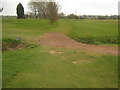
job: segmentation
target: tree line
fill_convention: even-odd
[[[29,14],[24,15],[24,8],[20,2],[17,6],[17,18],[19,19],[27,17],[33,18],[33,17],[37,19],[39,18],[40,19],[49,19],[51,23],[52,23],[56,22],[58,18],[74,19],[118,19],[118,16],[114,15],[115,16],[111,15],[113,16],[107,16],[109,15],[104,16],[98,15],[99,16],[93,15],[80,15],[70,14],[66,16],[64,13],[59,13],[60,7],[60,5],[56,2],[53,0],[46,0],[48,1],[42,0],[30,0],[30,3],[29,1],[28,5],[31,11]]]
[[[50,1],[45,1],[35,0],[31,0],[28,4],[31,10],[33,15],[34,15],[36,19],[41,18],[45,19],[49,19],[51,23],[56,22],[58,18],[58,13],[60,9],[60,5],[56,2],[52,0]],[[24,18],[25,14],[24,16],[24,9],[21,3],[20,2],[17,6],[17,18],[19,19]]]

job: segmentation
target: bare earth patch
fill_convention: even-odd
[[[105,54],[118,55],[118,47],[116,46],[110,46],[98,45],[94,45],[84,44],[76,41],[72,39],[67,36],[63,35],[65,34],[57,33],[50,32],[48,33],[42,34],[44,35],[40,38],[39,42],[40,43],[38,44],[51,46],[62,47],[75,49],[86,50],[94,52],[102,53]],[[53,53],[52,51],[51,53]]]
[[[6,45],[5,44],[2,48],[2,51],[10,51],[19,50],[25,48],[25,45],[21,43],[14,46]]]

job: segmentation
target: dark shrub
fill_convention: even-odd
[[[20,19],[24,19],[25,18],[24,15],[24,8],[20,2],[17,6],[17,18]]]

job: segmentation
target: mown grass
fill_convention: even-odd
[[[22,39],[33,40],[34,40],[40,37],[40,35],[46,32],[47,32],[52,28],[56,27],[57,25],[57,23],[53,24],[55,25],[50,25],[48,21],[47,20],[43,20],[29,19],[21,19],[23,20],[19,19],[13,19],[3,18],[3,38],[11,38],[15,39],[17,37],[21,37]]]
[[[59,32],[65,34],[74,39],[78,41],[83,43],[94,44],[117,44],[119,43],[118,32],[118,21],[116,20],[60,20],[52,25],[46,20],[24,19],[23,20],[11,19],[3,18],[3,38],[5,37],[9,38],[22,37],[23,39],[34,40],[39,40],[37,39],[41,37],[39,36],[46,32]]]
[[[117,44],[119,43],[118,34],[118,21],[116,20],[70,20],[67,22],[70,22],[70,25],[73,27],[69,35],[72,38],[80,42],[91,44]]]
[[[117,73],[118,58],[117,56],[107,55],[103,55],[103,54],[85,51],[81,51],[72,49],[60,48],[50,47],[33,44],[31,44],[32,48],[24,48],[19,50],[7,51],[3,52],[3,69],[2,73],[3,77],[3,88],[78,88],[112,88],[117,87],[118,81],[118,71]],[[104,35],[108,35],[108,37],[116,38],[117,34],[117,23],[116,21],[106,21],[109,22],[105,25],[105,21],[73,20],[60,20],[52,25],[51,26],[47,20],[41,20],[27,19],[19,20],[12,18],[3,18],[3,42],[6,38],[12,40],[10,43],[14,42],[15,38],[20,36],[21,40],[29,41],[29,43],[34,43],[32,42],[38,41],[41,35],[46,32],[59,32],[67,35],[73,38],[84,36],[84,32],[87,38],[88,36],[92,37],[99,40],[100,39],[104,39],[102,38]],[[86,24],[82,23],[86,21]],[[88,34],[86,34],[87,31]],[[9,41],[6,42],[9,43]],[[106,44],[109,45],[109,43]],[[109,27],[110,24],[111,26]]]
[[[12,87],[13,88],[96,88],[112,88],[117,87],[117,82],[118,78],[117,73],[117,56],[105,56],[101,54],[90,53],[86,51],[73,50],[62,48],[58,48],[42,46],[38,46],[38,47],[30,49],[26,49],[13,51],[9,52],[3,52],[3,87],[8,88]],[[53,51],[54,49],[55,53],[50,53],[51,49]],[[78,63],[73,63],[73,61],[75,61]]]

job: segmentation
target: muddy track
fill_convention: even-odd
[[[39,43],[39,44],[44,45],[52,46],[61,47],[71,48],[74,49],[74,48],[82,50],[86,50],[90,51],[95,52],[106,54],[118,55],[118,47],[116,46],[110,46],[98,45],[94,45],[84,44],[76,41],[72,39],[67,36],[63,35],[65,34],[57,33],[55,33],[51,32],[53,33],[48,33],[42,34],[44,35],[40,38]]]

